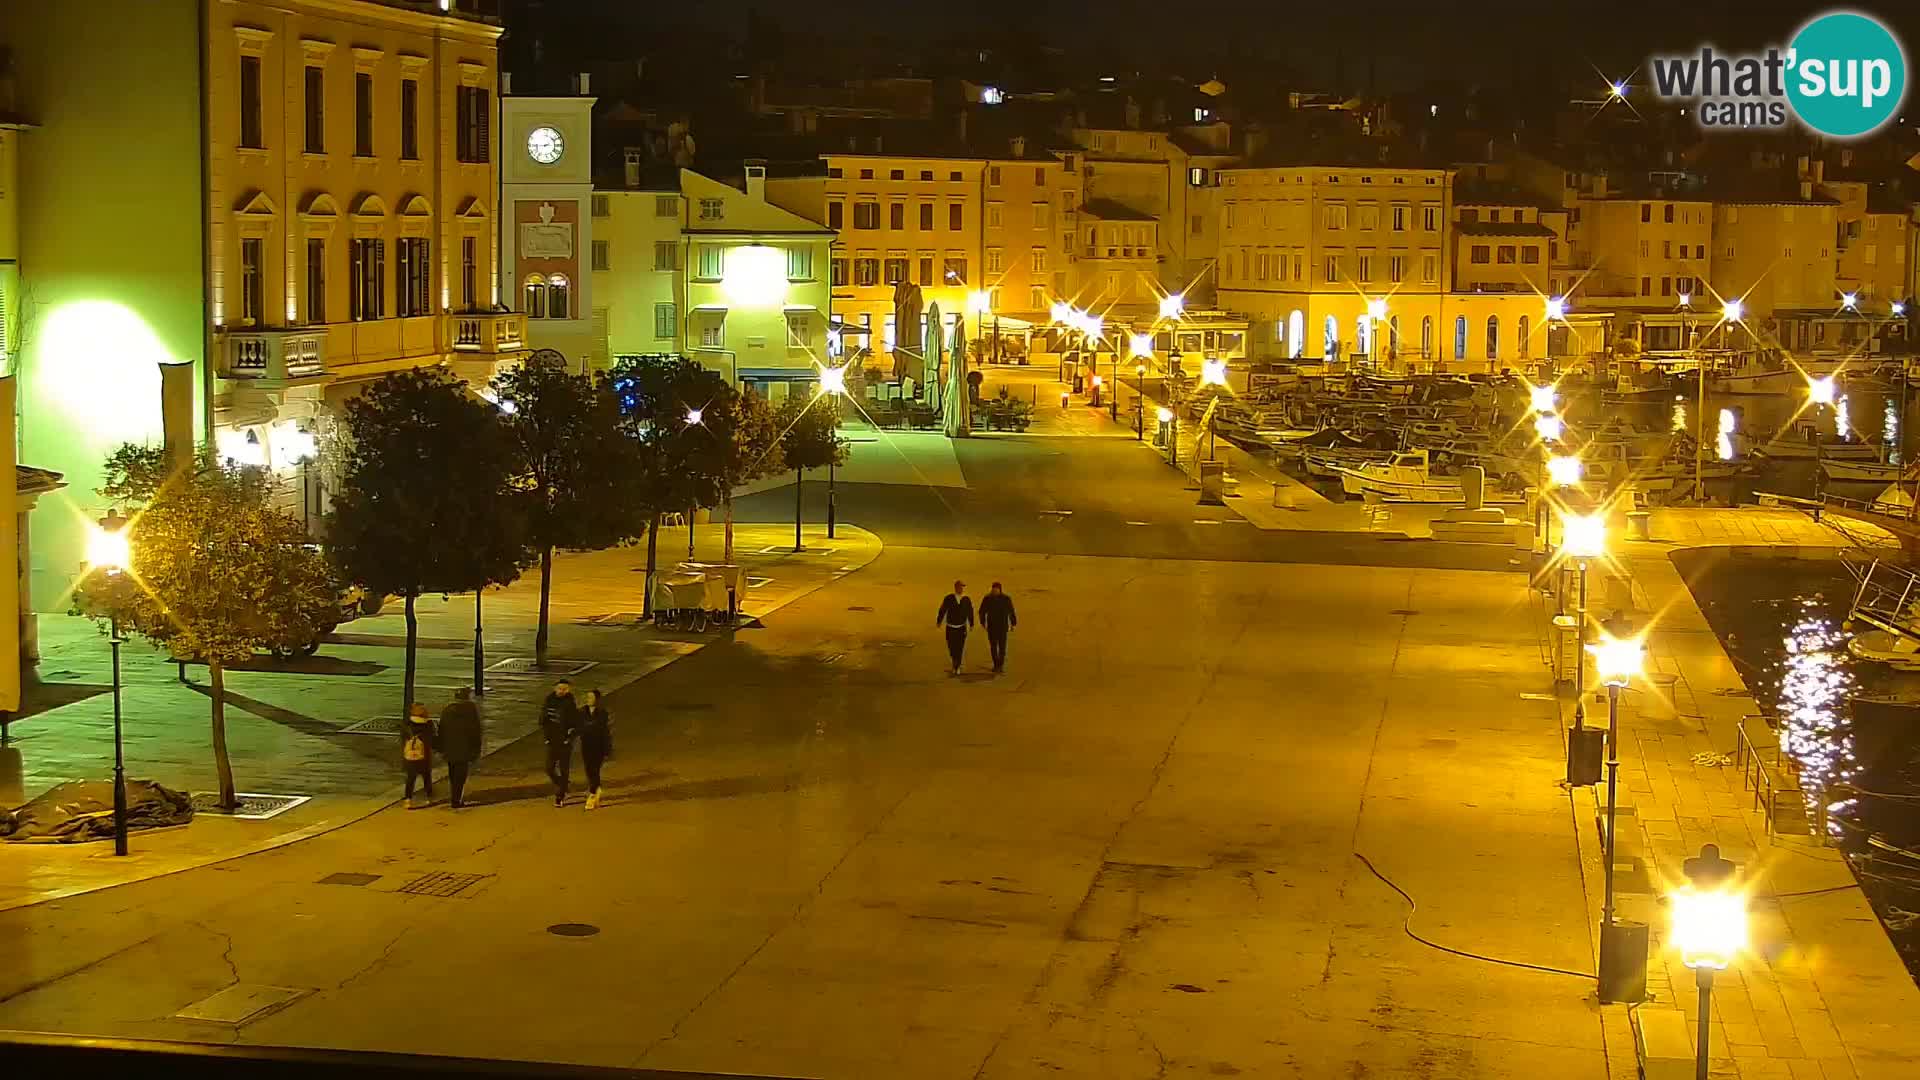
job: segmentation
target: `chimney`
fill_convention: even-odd
[[[764,159],[748,159],[744,166],[745,188],[746,194],[751,198],[758,201],[765,201],[766,166]]]
[[[502,97],[511,96],[513,92],[512,85],[513,80],[512,73],[507,71],[503,71],[499,73],[500,85],[500,93]]]
[[[1802,179],[1799,185],[1800,195],[1800,199],[1804,201],[1812,199],[1813,183],[1808,179]]]
[[[643,152],[640,148],[629,147],[624,150],[624,176],[626,187],[630,189],[636,189],[640,187]]]
[[[1015,159],[1024,159],[1027,139],[1023,136],[1013,136],[1010,140],[1010,154]]]
[[[1824,159],[1813,161],[1813,180],[1816,184],[1824,182]]]
[[[1805,155],[1800,155],[1797,159],[1797,172],[1799,176],[1804,177],[1809,174],[1809,157]]]
[[[577,96],[589,96],[591,92],[591,75],[587,72],[580,72],[574,78],[574,91]]]

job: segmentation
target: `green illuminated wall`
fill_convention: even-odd
[[[65,594],[81,558],[84,521],[101,513],[99,462],[115,446],[126,440],[160,442],[161,420],[159,363],[204,363],[202,236],[200,17],[196,0],[89,0],[85,3],[0,3],[0,44],[10,45],[17,75],[18,109],[36,128],[24,134],[20,159],[20,346],[15,359],[19,385],[19,461],[65,473],[68,489],[42,501],[32,516],[33,605],[37,610],[65,610]]]

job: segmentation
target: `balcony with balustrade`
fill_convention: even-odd
[[[328,332],[327,326],[225,328],[220,332],[216,371],[220,377],[265,386],[276,386],[325,377],[329,373],[325,362]]]
[[[487,312],[483,313],[457,313],[449,316],[451,337],[449,351],[458,354],[473,354],[493,356],[518,352],[526,348],[526,314],[521,312]]]

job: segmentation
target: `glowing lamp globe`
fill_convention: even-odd
[[[1577,559],[1593,559],[1603,557],[1606,553],[1606,520],[1598,515],[1567,515],[1562,518],[1563,530],[1562,550],[1565,554]]]
[[[1132,334],[1130,338],[1130,355],[1137,357],[1151,356],[1153,352],[1153,338],[1146,334]]]
[[[1550,481],[1556,487],[1568,487],[1580,483],[1583,475],[1582,461],[1578,457],[1567,455],[1556,455],[1548,460],[1547,468]]]
[[[1567,304],[1564,297],[1550,297],[1546,302],[1546,315],[1549,320],[1557,320],[1564,319],[1567,309]]]
[[[691,408],[687,411],[686,418],[686,422],[690,425],[698,425],[702,423],[703,413],[701,409],[697,408]]]
[[[1368,301],[1367,306],[1367,314],[1369,318],[1376,321],[1383,320],[1387,313],[1387,301],[1382,298],[1375,298]]]
[[[1747,945],[1748,921],[1745,896],[1737,891],[1722,888],[1700,889],[1690,885],[1669,894],[1673,940],[1681,952],[1682,961],[1688,968],[1724,970]]]
[[[991,294],[984,290],[974,290],[967,295],[967,309],[969,313],[977,315],[991,312]]]
[[[1537,413],[1552,413],[1556,406],[1557,395],[1553,386],[1529,386],[1530,409]]]
[[[115,528],[107,528],[97,525],[89,525],[86,544],[86,556],[88,564],[94,567],[112,570],[122,569],[130,564],[130,544],[127,530],[124,524]]]
[[[844,367],[822,367],[819,373],[818,382],[822,393],[836,395],[844,394],[846,390],[846,376]]]
[[[1161,298],[1159,302],[1159,316],[1164,319],[1178,319],[1184,315],[1184,294],[1174,293]]]
[[[1161,407],[1156,411],[1156,417],[1161,424],[1166,424],[1171,422],[1174,417],[1174,413],[1169,408]]]
[[[1200,377],[1201,385],[1211,385],[1224,387],[1228,385],[1227,364],[1223,359],[1210,357],[1203,361]]]
[[[1744,314],[1744,305],[1740,299],[1729,299],[1722,304],[1722,316],[1725,321],[1732,322],[1739,322]]]
[[[787,286],[785,257],[781,251],[765,245],[747,245],[727,252],[722,281],[722,289],[730,303],[746,308],[779,307],[784,304]]]
[[[1054,301],[1050,306],[1049,312],[1051,321],[1056,324],[1069,325],[1074,309],[1064,301]]]
[[[1609,637],[1587,646],[1588,652],[1593,656],[1597,672],[1603,684],[1610,686],[1624,687],[1635,677],[1641,674],[1644,654],[1643,645],[1636,639],[1617,639]]]
[[[1808,393],[1809,399],[1813,404],[1830,405],[1834,403],[1836,396],[1835,379],[1831,375],[1808,379]]]
[[[1539,438],[1546,441],[1557,441],[1564,435],[1564,422],[1556,415],[1552,413],[1544,413],[1536,417],[1534,424],[1534,428]]]

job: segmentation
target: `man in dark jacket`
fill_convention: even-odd
[[[440,751],[447,764],[449,784],[451,788],[451,807],[456,809],[464,806],[463,792],[471,764],[480,756],[482,745],[482,729],[477,706],[472,702],[470,688],[462,687],[455,690],[455,700],[444,708],[440,720]]]
[[[956,580],[952,593],[943,599],[936,615],[936,624],[944,626],[952,665],[950,674],[957,675],[961,666],[967,635],[975,620],[975,615],[972,602],[964,593],[965,587],[964,582]]]
[[[579,706],[573,696],[570,681],[562,678],[542,703],[539,722],[547,750],[547,772],[554,786],[556,807],[564,804],[569,788],[573,739],[579,727]]]
[[[1005,664],[1008,634],[1011,628],[1017,625],[1017,618],[1011,598],[1003,591],[1001,583],[996,581],[992,583],[989,595],[982,600],[978,610],[978,619],[988,634],[994,673],[1002,673]]]

